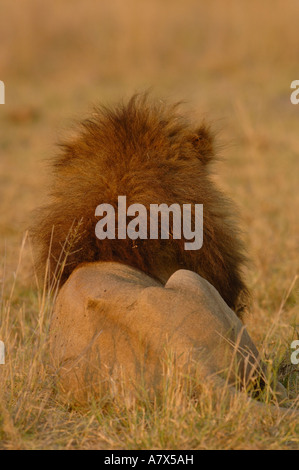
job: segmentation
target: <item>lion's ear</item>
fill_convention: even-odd
[[[192,138],[192,142],[197,151],[199,160],[204,164],[208,164],[214,157],[214,136],[210,129],[210,128],[207,124],[203,123],[195,132]]]

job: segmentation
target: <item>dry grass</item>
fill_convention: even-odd
[[[87,410],[69,409],[59,402],[53,390],[51,375],[47,369],[47,331],[52,301],[36,284],[30,272],[32,258],[28,241],[20,248],[31,209],[41,202],[47,177],[43,159],[53,153],[53,143],[72,122],[86,113],[89,104],[128,96],[134,91],[153,86],[155,95],[188,100],[195,116],[204,114],[213,119],[219,129],[225,163],[217,166],[218,181],[239,204],[246,240],[253,263],[247,274],[254,298],[252,316],[248,321],[249,332],[268,360],[270,370],[278,376],[288,388],[291,406],[298,404],[299,384],[298,368],[290,365],[290,342],[299,337],[298,292],[298,223],[299,193],[298,189],[299,153],[298,126],[299,108],[290,104],[290,83],[299,76],[298,2],[290,0],[257,1],[215,0],[208,2],[170,0],[145,2],[134,0],[72,1],[44,3],[39,0],[23,0],[22,11],[15,1],[2,0],[1,15],[5,20],[0,32],[1,79],[6,83],[6,105],[0,107],[0,172],[1,294],[0,335],[7,347],[7,364],[0,367],[0,448],[11,449],[95,448],[260,449],[299,448],[299,420],[291,411],[281,415],[268,406],[262,411],[243,396],[221,398],[204,386],[198,401],[175,383],[156,404],[142,398],[129,408],[121,398],[116,402],[106,397],[102,404],[92,404]]]

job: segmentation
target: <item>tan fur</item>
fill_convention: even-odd
[[[128,103],[109,108],[98,108],[90,119],[82,123],[79,138],[62,145],[62,151],[53,161],[54,174],[49,204],[37,211],[31,231],[34,240],[40,273],[44,271],[50,249],[51,253],[50,273],[57,277],[63,257],[62,250],[68,254],[66,265],[62,267],[61,283],[65,282],[76,267],[82,262],[105,261],[117,261],[136,268],[165,283],[172,273],[182,268],[191,270],[201,275],[215,287],[229,306],[241,317],[248,298],[248,293],[241,272],[245,259],[243,247],[234,220],[235,211],[227,197],[216,188],[210,177],[209,167],[214,158],[214,138],[208,125],[203,123],[196,127],[178,112],[178,105],[170,106],[160,102],[152,103],[145,94],[133,97]],[[99,240],[95,237],[95,226],[98,220],[95,216],[95,208],[102,203],[110,203],[116,208],[118,195],[127,195],[127,204],[140,203],[148,208],[151,203],[204,204],[204,246],[199,251],[185,251],[183,240]]]
[[[126,401],[133,399],[142,391],[152,396],[160,391],[168,366],[173,372],[169,375],[181,373],[196,381],[197,386],[210,381],[212,387],[225,387],[225,383],[242,387],[254,386],[260,374],[259,353],[241,322],[227,305],[213,286],[194,272],[183,270],[176,271],[164,285],[136,269],[119,263],[99,262],[83,264],[74,271],[59,293],[53,314],[50,333],[50,351],[54,374],[64,399],[74,400],[84,403],[93,397],[101,397],[110,392],[117,394],[124,389]]]

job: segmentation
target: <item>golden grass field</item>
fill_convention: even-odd
[[[294,411],[299,405],[299,368],[290,362],[290,341],[299,338],[298,288],[299,202],[299,107],[290,103],[290,83],[299,77],[298,1],[292,0],[211,0],[150,0],[54,1],[24,0],[17,2],[2,0],[0,8],[0,79],[6,84],[6,105],[0,105],[0,187],[1,213],[0,221],[1,285],[0,339],[6,343],[6,365],[0,365],[0,449],[299,449],[299,420]],[[31,247],[25,232],[33,209],[44,200],[48,173],[46,159],[54,154],[56,142],[72,129],[74,122],[86,116],[94,104],[114,102],[151,87],[153,95],[175,101],[184,100],[194,119],[204,116],[212,121],[219,132],[220,161],[215,168],[218,182],[238,204],[244,235],[252,263],[246,275],[253,294],[252,314],[248,319],[249,333],[269,364],[269,369],[287,387],[289,399],[284,412],[277,412],[277,404],[267,405],[260,411],[241,394],[230,401],[203,387],[200,398],[196,399],[176,385],[166,386],[164,395],[154,403],[143,399],[128,408],[122,398],[92,404],[86,409],[69,408],[62,404],[55,393],[47,366],[47,333],[52,301],[37,285],[33,274]]]

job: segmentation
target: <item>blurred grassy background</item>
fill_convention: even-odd
[[[221,153],[225,162],[217,165],[217,180],[238,204],[249,254],[254,262],[247,274],[254,295],[253,316],[249,321],[250,332],[259,346],[267,338],[265,349],[269,356],[275,357],[278,342],[283,344],[287,355],[290,338],[296,336],[295,324],[299,324],[298,309],[298,275],[299,193],[299,140],[298,135],[299,107],[290,103],[290,83],[299,77],[299,38],[298,31],[299,3],[295,0],[213,0],[209,1],[189,0],[126,0],[84,0],[54,0],[50,3],[34,0],[11,1],[0,0],[0,79],[6,84],[6,104],[0,106],[0,253],[3,259],[0,277],[9,283],[14,277],[22,235],[30,218],[30,211],[42,202],[48,175],[44,160],[55,153],[54,143],[72,126],[74,121],[86,116],[93,104],[114,102],[152,86],[154,95],[176,101],[185,99],[195,118],[205,115],[220,131]],[[25,305],[33,319],[37,314],[29,269],[31,263],[30,250],[25,250],[18,274],[18,284],[15,293],[15,321],[18,321],[19,309]],[[298,372],[293,378],[293,394],[298,394]],[[267,334],[272,325],[275,317],[275,328],[269,342]]]

